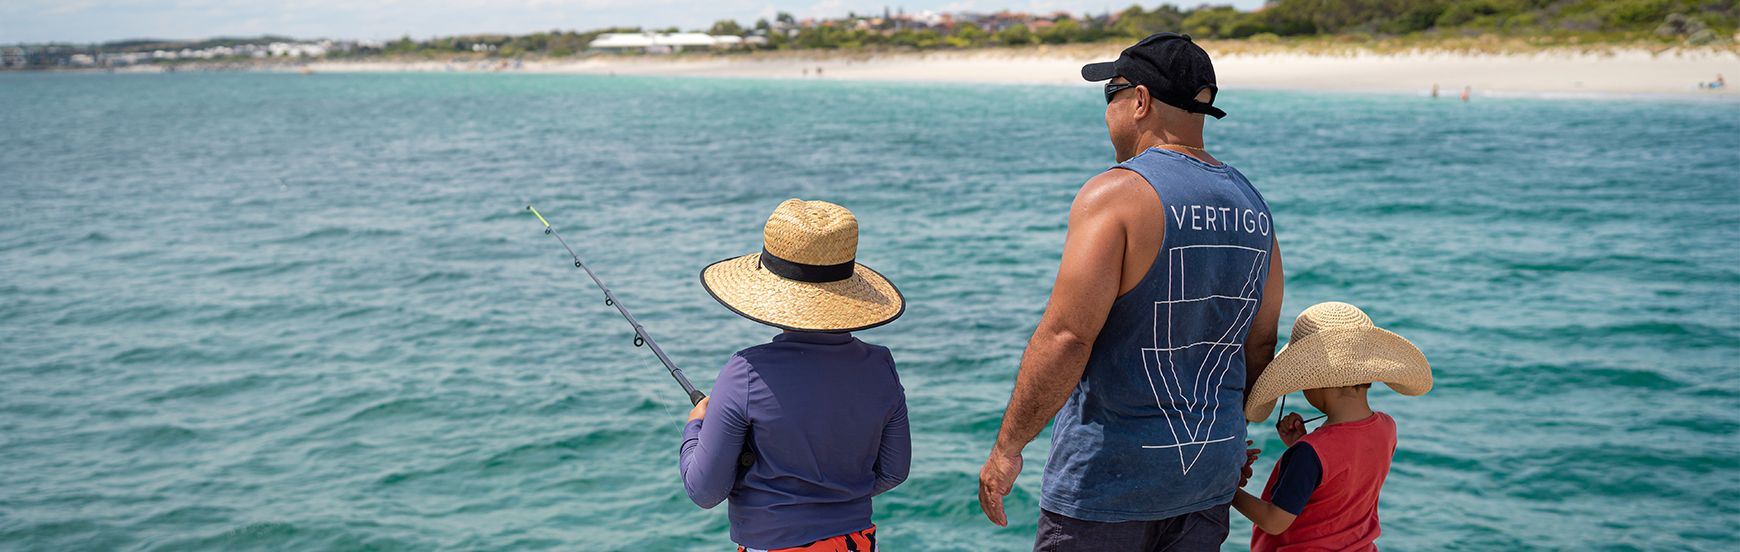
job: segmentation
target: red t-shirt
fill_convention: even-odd
[[[1288,529],[1277,535],[1271,535],[1258,528],[1253,528],[1252,552],[1359,551],[1376,551],[1374,541],[1381,533],[1377,511],[1380,492],[1396,447],[1396,428],[1394,420],[1384,413],[1376,412],[1366,420],[1323,426],[1301,438],[1300,442],[1309,443],[1318,455],[1322,469],[1321,479],[1303,510]],[[1277,464],[1262,495],[1263,500],[1270,501],[1281,470]]]

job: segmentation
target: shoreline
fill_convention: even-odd
[[[1341,54],[1272,50],[1223,49],[1209,44],[1220,83],[1230,89],[1277,89],[1334,91],[1428,92],[1436,83],[1442,96],[1456,97],[1464,86],[1472,87],[1475,96],[1503,93],[1738,98],[1731,89],[1698,89],[1698,83],[1713,81],[1718,74],[1740,79],[1740,55],[1731,50],[1671,50],[1656,52],[1635,48],[1615,50],[1549,49],[1528,53],[1499,53],[1443,51],[1407,51],[1390,53],[1356,50]],[[959,52],[854,53],[775,52],[771,55],[654,57],[648,56],[599,56],[584,60],[523,62],[514,72],[532,73],[795,79],[817,79],[815,68],[822,68],[821,79],[841,80],[1073,85],[1094,86],[1078,77],[1081,64],[1117,58],[1118,47],[995,49]],[[306,67],[315,71],[464,71],[466,63],[430,62],[312,63]]]
[[[1474,96],[1605,97],[1740,100],[1732,82],[1722,89],[1701,89],[1698,84],[1713,81],[1718,74],[1740,80],[1740,52],[1733,48],[1676,48],[1654,51],[1638,47],[1600,48],[1546,48],[1525,52],[1457,50],[1409,50],[1382,52],[1365,49],[1314,51],[1276,47],[1252,49],[1249,44],[1207,43],[1221,85],[1228,89],[1278,89],[1335,92],[1426,93],[1436,84],[1440,95],[1455,99],[1467,85]],[[695,54],[670,56],[600,55],[580,59],[520,60],[458,56],[442,59],[323,60],[299,63],[187,64],[118,68],[116,72],[231,70],[275,72],[475,72],[866,81],[1012,84],[1095,85],[1079,79],[1079,67],[1088,62],[1115,59],[1120,47],[1098,44],[1057,47],[996,48],[939,52],[782,51],[741,54]]]

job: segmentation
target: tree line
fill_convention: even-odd
[[[926,24],[862,14],[801,26],[788,12],[748,25],[723,19],[704,31],[711,34],[761,37],[745,49],[849,49],[871,47],[934,49],[1133,41],[1157,32],[1181,32],[1202,39],[1278,40],[1284,37],[1347,35],[1422,37],[1494,34],[1509,36],[1580,35],[1613,40],[1653,39],[1706,44],[1730,41],[1740,23],[1740,0],[1272,0],[1260,10],[1245,12],[1225,5],[1184,9],[1167,3],[1148,9],[1136,4],[1118,12],[1095,15],[1034,16],[1004,12],[941,24]],[[565,57],[585,52],[593,40],[606,33],[679,32],[678,28],[617,27],[583,31],[554,31],[520,35],[471,35],[415,40],[408,36],[386,43],[384,49],[329,53],[329,57],[479,53],[497,57]],[[193,45],[140,41],[102,45],[105,52]],[[212,39],[197,44],[231,43],[241,39]]]
[[[1735,0],[1272,0],[1262,9],[1245,13],[1229,6],[1206,6],[1187,9],[1164,3],[1149,10],[1138,5],[1105,15],[1026,17],[1026,21],[1011,23],[1011,14],[993,14],[974,21],[939,25],[911,25],[869,15],[856,15],[800,27],[789,13],[744,26],[733,20],[719,21],[705,31],[717,35],[764,36],[767,43],[751,46],[755,49],[849,49],[865,47],[960,48],[1125,41],[1160,32],[1178,32],[1209,39],[1273,38],[1357,34],[1376,36],[1448,36],[1490,34],[1521,36],[1591,34],[1613,39],[1660,38],[1706,43],[1728,40],[1740,24],[1740,3]],[[532,53],[561,56],[584,51],[588,42],[605,32],[642,32],[638,27],[579,32],[545,33],[513,37],[496,37],[499,56]],[[466,39],[456,38],[413,44],[406,40],[397,51],[466,51]],[[879,25],[862,24],[878,19]]]

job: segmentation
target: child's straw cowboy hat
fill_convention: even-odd
[[[1374,326],[1369,317],[1354,305],[1338,302],[1324,302],[1308,308],[1298,316],[1293,326],[1290,341],[1268,366],[1248,392],[1244,408],[1248,422],[1266,421],[1279,397],[1295,391],[1382,382],[1403,395],[1419,396],[1432,388],[1432,373],[1426,358],[1418,348],[1401,336]]]
[[[764,246],[762,252],[719,261],[703,269],[701,277],[704,288],[723,305],[746,318],[782,329],[810,332],[849,332],[875,327],[892,321],[905,311],[905,303],[898,289],[881,274],[855,262],[859,224],[847,209],[827,202],[790,199],[779,205],[764,226]]]

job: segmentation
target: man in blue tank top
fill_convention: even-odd
[[[1007,526],[1002,504],[1021,469],[1023,448],[1054,418],[1051,454],[1045,465],[1036,551],[1217,550],[1228,534],[1228,507],[1245,466],[1244,392],[1273,358],[1282,297],[1282,267],[1273,222],[1265,202],[1242,174],[1211,156],[1203,144],[1204,115],[1225,116],[1212,105],[1217,88],[1208,54],[1185,36],[1161,32],[1123,51],[1118,61],[1085,65],[1082,76],[1090,81],[1106,81],[1106,122],[1119,165],[1087,181],[1073,201],[1061,264],[1047,309],[1026,349],[995,446],[980,475],[980,504],[992,522]]]

